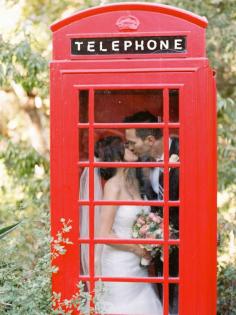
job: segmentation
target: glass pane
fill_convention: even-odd
[[[84,275],[88,276],[89,274],[89,245],[87,244],[81,244],[79,247],[80,265],[80,275]]]
[[[172,145],[176,144],[175,145],[172,150],[173,151],[172,154],[174,153],[179,155],[179,141],[178,143],[179,139],[179,128],[170,128],[170,138],[176,141],[177,142]]]
[[[153,273],[155,277],[163,277],[163,268],[164,258],[163,249],[162,247],[160,251],[158,251],[158,252],[154,259],[154,262]]]
[[[102,168],[99,168],[96,177],[94,187],[94,193],[101,196],[96,199],[113,200],[144,200],[146,199],[151,200],[162,201],[164,196],[163,181],[163,168],[137,168],[106,167]],[[107,191],[110,191],[110,193],[103,193]],[[98,190],[98,187],[102,187]]]
[[[179,207],[170,207],[169,210],[169,238],[172,239],[178,239],[179,237]]]
[[[169,200],[179,200],[179,168],[177,167],[171,167],[169,173]],[[179,159],[179,129],[173,129],[171,128],[169,132],[170,136],[170,141],[169,158],[169,162],[171,163],[175,163],[180,162]]]
[[[144,89],[140,89],[136,90],[95,90],[95,122],[104,123],[114,123],[112,122],[120,123],[128,117],[140,112],[147,111],[151,113],[154,117],[154,122],[162,121],[163,113],[163,94],[162,90]]]
[[[78,148],[79,146],[79,151],[78,158],[79,156],[79,161],[88,161],[89,157],[89,132],[87,128],[85,129],[79,129],[78,134],[79,135],[78,139],[79,143]]]
[[[103,161],[107,161],[108,157],[103,153],[106,149],[110,155],[112,152],[114,156],[111,156],[109,160],[110,162],[114,161],[120,161],[135,162],[139,161],[144,162],[163,162],[164,157],[163,146],[163,130],[160,128],[140,128],[136,129],[132,128],[126,128],[114,129],[108,128],[110,129],[95,129],[94,140],[95,138],[95,156],[99,157]],[[119,157],[116,155],[114,155],[115,151],[119,151]]]
[[[169,248],[169,273],[170,277],[178,277],[179,273],[179,250],[178,246],[174,245],[171,245]]]
[[[89,210],[89,206],[85,205],[80,205],[79,208],[79,237],[82,239],[89,239],[89,219],[90,215]]]
[[[121,181],[123,182],[122,190],[123,200],[128,200],[146,198],[150,200],[163,200],[163,168],[156,167],[156,168],[135,168],[102,168],[98,170],[104,182],[112,179],[114,188],[118,188]],[[107,132],[104,130],[99,130],[102,136],[95,144],[95,156],[100,162],[140,162],[138,161],[146,162],[157,162],[154,158],[150,157],[140,158],[130,146],[125,146],[123,138],[120,136],[115,135],[103,136]],[[121,130],[115,130],[116,134]],[[109,130],[110,134],[113,130]],[[109,195],[109,199],[111,199]]]
[[[179,200],[179,168],[175,167],[177,168],[170,168],[169,175],[169,200],[171,201],[175,201]]]
[[[169,118],[170,122],[178,122],[179,120],[179,90],[175,89],[171,89],[170,91],[169,89]]]
[[[95,303],[97,313],[107,314],[131,314],[138,315],[153,314],[162,315],[163,313],[162,304],[159,297],[154,284],[150,283],[130,282],[103,282],[102,285],[99,285],[101,289],[98,291],[100,298],[99,308],[98,309],[98,304]]]
[[[79,122],[82,123],[88,123],[88,111],[89,95],[89,91],[87,90],[80,90],[79,93]]]
[[[178,284],[169,284],[169,313],[172,315],[178,315],[178,311],[179,297],[179,288]]]
[[[89,200],[89,168],[87,167],[79,167],[78,171],[79,179],[79,186],[78,199],[81,200]]]
[[[155,277],[162,277],[162,268],[163,267],[159,268],[159,260],[161,260],[161,265],[162,267],[163,253],[163,249],[161,245],[147,244],[109,244],[109,239],[106,244],[97,244],[95,250],[96,263],[95,266],[95,275],[103,277],[122,277],[132,278]],[[121,235],[117,230],[113,233],[119,238],[126,238],[125,235]]]

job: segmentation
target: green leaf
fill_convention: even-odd
[[[2,238],[15,229],[21,222],[18,222],[18,223],[5,227],[0,229],[0,239]]]

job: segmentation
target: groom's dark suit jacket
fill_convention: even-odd
[[[171,168],[169,174],[169,200],[174,201],[179,200],[179,168]],[[169,259],[169,277],[178,277],[179,264],[178,249],[174,248],[171,253]],[[150,200],[160,200],[160,197],[156,194],[152,188],[150,180],[146,176],[143,180],[141,184],[141,189],[144,195]],[[179,231],[179,211],[178,207],[169,207],[169,216],[170,222],[172,226],[175,230]],[[154,263],[155,267],[155,272],[156,276],[163,277],[163,263],[159,254],[155,259]],[[169,152],[169,157],[173,154],[179,155],[179,142],[178,138],[171,138],[171,144]],[[176,304],[173,299],[177,299],[175,291],[171,285],[169,294],[170,308],[172,308],[172,304]],[[163,218],[163,211],[162,207],[152,207],[151,211],[157,213]],[[161,172],[159,178],[159,183],[163,188],[163,172]],[[157,283],[158,290],[160,295],[162,295],[161,285]],[[178,238],[178,233],[176,233],[175,238]]]

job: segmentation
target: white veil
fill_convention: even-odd
[[[89,227],[90,215],[89,206],[83,204],[80,208],[80,238],[84,238],[89,239]],[[83,172],[80,178],[80,191],[79,196],[80,200],[89,200],[89,169],[87,166],[83,171]],[[94,168],[94,200],[101,200],[103,195],[101,179],[98,168]],[[81,263],[84,275],[89,275],[89,248],[88,244],[81,244]],[[95,274],[100,276],[101,272],[101,257],[103,244],[96,244],[95,249]],[[98,237],[100,222],[100,214],[101,206],[94,206],[94,236]]]

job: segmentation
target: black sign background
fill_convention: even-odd
[[[177,54],[186,52],[186,36],[148,36],[144,37],[131,37],[91,38],[71,38],[71,55],[103,55],[126,54],[161,54],[177,53]],[[168,49],[163,48],[163,44],[160,44],[162,40],[163,41],[168,44]],[[175,43],[179,40],[177,50],[175,47]],[[126,41],[129,41],[129,47],[128,47]],[[179,45],[181,40],[181,46]]]

